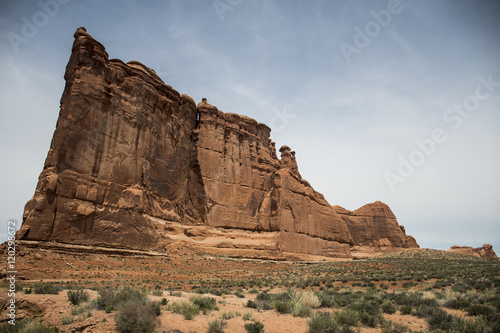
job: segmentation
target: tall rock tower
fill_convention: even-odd
[[[271,140],[269,127],[245,116],[220,111],[205,99],[197,105],[190,96],[180,94],[162,81],[153,70],[136,61],[125,63],[116,59],[109,59],[104,47],[81,27],[76,32],[71,56],[65,72],[66,85],[61,101],[60,113],[47,158],[33,197],[26,205],[18,239],[148,250],[158,250],[173,242],[181,241],[204,250],[226,249],[230,255],[279,257],[288,253],[341,257],[351,257],[350,247],[374,235],[351,236],[350,230],[358,230],[355,224],[346,224],[350,214],[340,214],[300,176],[294,152],[287,145],[280,148],[281,160],[277,157],[275,145]],[[391,230],[399,230],[396,221],[391,216]],[[396,247],[404,247],[404,243],[393,237]]]

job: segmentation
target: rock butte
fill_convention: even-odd
[[[479,258],[482,258],[490,260],[494,260],[498,261],[500,260],[494,251],[491,244],[485,244],[481,247],[474,248],[467,246],[457,246],[455,245],[446,251],[468,255]]]
[[[82,28],[77,29],[70,59],[65,74],[66,85],[61,100],[60,113],[49,151],[33,197],[26,205],[23,217],[23,224],[17,235],[17,239],[142,250],[163,250],[174,244],[180,244],[209,253],[243,257],[282,259],[309,259],[315,256],[346,258],[369,255],[418,246],[414,238],[407,235],[388,206],[380,202],[369,204],[354,211],[331,205],[300,176],[294,151],[286,146],[280,147],[278,159],[274,142],[270,138],[271,128],[248,117],[231,113],[223,113],[204,99],[197,106],[191,97],[180,94],[162,81],[154,71],[136,61],[127,63],[109,58],[104,47]]]

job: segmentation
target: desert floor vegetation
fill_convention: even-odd
[[[25,308],[19,310],[22,315],[15,328],[5,323],[0,325],[0,332],[63,332],[93,330],[111,332],[243,332],[500,332],[500,263],[441,251],[424,249],[408,250],[369,259],[346,261],[323,261],[311,263],[232,259],[194,253],[184,250],[171,253],[168,258],[94,255],[47,253],[41,258],[29,249],[25,249],[20,271],[24,277],[16,287],[16,296]],[[51,267],[51,272],[33,268],[31,263]],[[7,289],[7,283],[1,282],[0,287]]]

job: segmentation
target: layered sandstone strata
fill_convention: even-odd
[[[248,117],[231,113],[224,113],[204,100],[197,105],[189,96],[180,94],[161,80],[154,71],[136,61],[127,63],[109,58],[103,46],[87,33],[83,27],[76,31],[71,57],[65,72],[66,85],[61,101],[60,113],[48,155],[33,198],[26,204],[22,227],[17,236],[21,239],[158,251],[175,242],[182,242],[209,251],[216,249],[220,253],[257,257],[276,258],[295,253],[339,257],[351,257],[350,247],[361,244],[372,246],[387,239],[396,248],[415,245],[404,238],[394,235],[395,230],[401,231],[394,216],[368,216],[365,207],[348,213],[333,207],[300,176],[294,152],[287,146],[281,146],[279,159],[274,144],[270,139],[270,128]]]

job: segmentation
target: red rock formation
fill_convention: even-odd
[[[200,117],[197,131],[197,149],[207,201],[207,209],[206,222],[208,226],[264,232],[280,231],[275,245],[279,251],[349,257],[348,245],[351,241],[351,237],[344,223],[321,195],[315,192],[309,184],[301,179],[295,158],[286,146],[281,148],[281,160],[277,159],[273,143],[269,141],[270,128],[247,117],[229,113],[223,113],[205,100],[198,104]],[[229,246],[235,246],[233,241]]]
[[[61,101],[60,113],[48,155],[33,198],[26,205],[23,224],[19,237],[34,240],[51,240],[68,243],[93,244],[142,249],[153,247],[159,242],[159,236],[150,217],[185,223],[202,223],[205,215],[205,201],[203,185],[196,167],[196,146],[192,139],[194,129],[197,123],[197,112],[195,103],[190,97],[180,94],[167,85],[151,70],[136,62],[126,64],[119,60],[110,60],[103,46],[81,28],[76,31],[71,57],[65,72],[66,85]]]
[[[490,260],[496,260],[496,261],[500,260],[494,251],[492,245],[488,244],[485,244],[481,247],[475,248],[467,246],[453,246],[449,249],[447,251],[455,253],[458,253],[476,257],[478,258],[482,258]]]
[[[404,248],[410,248],[419,247],[414,238],[411,236],[406,235],[404,227],[399,225],[394,214],[387,205],[379,201],[366,205],[354,211],[349,211],[339,206],[334,206],[335,210],[342,218],[345,222],[354,241],[354,246],[351,250],[354,252],[378,253],[379,252],[389,252]]]
[[[189,96],[180,94],[162,81],[152,70],[136,61],[127,63],[109,58],[103,46],[88,34],[83,27],[76,31],[71,57],[65,72],[66,85],[61,101],[61,110],[48,155],[33,198],[26,204],[22,227],[17,237],[21,239],[136,249],[161,249],[168,243],[180,241],[210,251],[227,254],[271,258],[295,254],[305,254],[340,257],[350,257],[350,245],[361,245],[397,248],[417,245],[413,239],[405,236],[389,208],[382,204],[367,205],[354,212],[334,208],[301,177],[294,152],[287,146],[280,147],[281,159],[277,158],[275,145],[270,139],[270,128],[246,116],[222,112],[204,100],[196,106]]]

